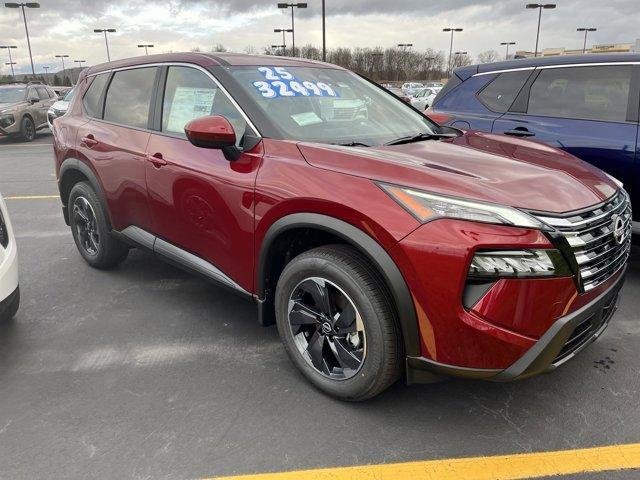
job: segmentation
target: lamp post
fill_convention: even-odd
[[[16,62],[5,62],[5,66],[6,65],[10,66],[12,74],[13,79],[15,82],[15,78],[14,67],[12,66],[16,65]]]
[[[80,68],[82,68],[82,64],[87,62],[85,61],[87,60],[73,60],[75,61],[73,62],[78,64]],[[77,76],[76,83],[79,78],[80,72],[79,70],[78,74],[78,78]]]
[[[459,58],[458,57],[467,55],[469,53],[466,51],[458,51],[454,52],[455,59]],[[455,66],[455,62],[454,60],[454,64]]]
[[[591,27],[581,27],[576,29],[579,32],[584,32],[584,37],[583,52],[581,53],[585,54],[586,52],[586,48],[587,36],[588,32],[593,32],[597,31],[597,28]]]
[[[505,59],[508,60],[509,56],[509,46],[512,45],[516,45],[516,42],[501,42],[500,45],[505,46],[506,46],[506,54]]]
[[[65,68],[64,59],[69,57],[69,55],[64,54],[62,55],[55,55],[56,58],[60,58],[62,62],[62,77],[61,81],[63,85],[64,83],[64,78]]]
[[[406,62],[407,58],[406,53],[407,49],[409,49],[414,46],[413,45],[412,43],[401,43],[396,45],[403,51],[403,61],[402,59],[403,67],[403,71],[404,69],[406,74]],[[400,76],[398,73],[398,80],[400,80]],[[408,75],[406,79],[408,80]]]
[[[537,28],[536,43],[534,57],[537,57],[538,51],[539,38],[541,21],[541,15],[543,9],[555,9],[557,4],[538,4],[532,3],[526,5],[526,9],[539,9],[538,25]]]
[[[42,67],[45,72],[44,76],[45,84],[48,84],[47,78],[48,74],[49,66],[44,66]]]
[[[294,9],[297,8],[307,8],[308,4],[306,3],[277,3],[277,7],[281,9],[291,8],[291,14],[292,46],[293,56],[296,57],[295,44]]]
[[[450,50],[449,61],[448,75],[451,76],[452,71],[453,49],[453,45],[454,33],[457,32],[462,32],[464,28],[454,27],[446,27],[448,28],[443,28],[443,32],[451,32]]]
[[[5,7],[10,8],[21,8],[22,10],[23,17],[28,46],[31,65],[32,70],[32,74],[35,75],[35,72],[31,48],[29,34],[26,17],[25,8],[40,8],[40,4],[36,2],[18,3],[9,2],[5,3]]]
[[[322,0],[322,31],[323,47],[322,56],[323,62],[326,62],[326,19],[325,4],[325,0]]]
[[[144,48],[145,50],[145,55],[148,55],[148,48],[152,48],[155,46],[152,44],[138,44],[138,48]]]
[[[9,54],[9,62],[5,64],[11,66],[12,77],[15,79],[15,77],[13,65],[15,65],[15,64],[12,59],[11,53],[11,49],[15,49],[18,47],[14,45],[2,45],[1,47],[0,45],[0,49],[7,49]]]
[[[282,33],[282,45],[286,45],[286,41],[285,36],[286,33],[292,33],[293,35],[293,29],[279,28],[281,29],[274,29],[274,33]]]
[[[110,62],[110,55],[108,41],[107,37],[107,33],[115,33],[117,29],[111,28],[107,28],[105,29],[94,29],[95,34],[96,33],[103,33],[104,35],[107,54],[108,62]]]

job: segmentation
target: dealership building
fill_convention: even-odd
[[[636,41],[632,43],[608,44],[604,44],[594,45],[586,51],[587,54],[608,53],[640,53],[640,39],[636,39]],[[573,55],[584,53],[582,49],[569,49],[562,47],[553,47],[551,48],[546,48],[540,51],[539,56],[547,57],[548,56]],[[515,54],[515,58],[526,58],[535,56],[533,51],[518,50]]]

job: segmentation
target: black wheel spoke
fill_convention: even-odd
[[[93,256],[98,254],[100,246],[100,237],[98,231],[98,226],[96,216],[90,203],[83,197],[78,197],[74,202],[73,208],[74,220],[79,242],[86,253]]]
[[[339,365],[343,368],[355,369],[359,367],[362,361],[362,357],[357,356],[356,352],[351,351],[350,347],[346,347],[343,343],[345,340],[337,337],[330,341],[329,343],[331,350],[334,354]]]
[[[293,300],[293,307],[290,312],[289,317],[291,325],[308,325],[317,323],[320,316],[320,313],[305,305],[299,300]]]
[[[310,357],[313,364],[317,369],[322,370],[323,366],[323,349],[325,341],[325,336],[318,331],[316,331],[309,340],[307,348]]]
[[[335,324],[339,329],[341,333],[355,332],[357,330],[356,319],[356,313],[355,309],[351,303],[348,303],[346,307],[341,311],[335,323]]]
[[[329,317],[332,317],[332,310],[329,296],[329,292],[325,282],[320,283],[315,279],[309,279],[301,285],[304,291],[312,297],[316,307],[321,313],[323,313]]]

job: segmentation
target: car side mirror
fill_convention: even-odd
[[[32,104],[38,103],[40,100],[39,98],[31,97],[30,99],[29,97],[29,102]]]
[[[200,117],[188,122],[184,128],[187,138],[193,145],[202,148],[221,149],[227,160],[234,161],[238,159],[241,152],[236,146],[236,135],[232,125],[224,116],[216,115]]]

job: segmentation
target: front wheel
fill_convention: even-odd
[[[278,282],[276,293],[276,313],[278,330],[287,352],[295,365],[310,382],[322,391],[340,399],[354,401],[366,400],[380,393],[398,379],[402,370],[402,353],[401,338],[394,308],[382,279],[369,260],[356,250],[346,245],[329,245],[308,251],[293,259],[285,268]]]
[[[36,136],[36,132],[35,125],[33,121],[30,117],[25,116],[21,122],[20,135],[21,139],[25,142],[30,142],[34,140]]]

